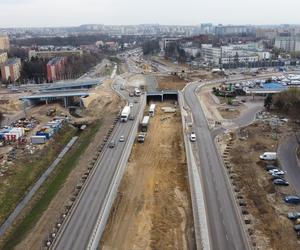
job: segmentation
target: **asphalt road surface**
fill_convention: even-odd
[[[198,85],[197,83],[192,83],[185,89],[184,94],[185,99],[192,112],[194,121],[194,127],[197,138],[197,143],[195,144],[194,151],[195,158],[198,160],[204,192],[205,201],[207,209],[207,219],[209,227],[209,231],[211,240],[211,249],[216,250],[222,249],[227,250],[240,250],[249,249],[246,235],[232,194],[231,189],[225,170],[214,142],[205,117],[195,92]]]
[[[286,178],[291,185],[292,185],[296,192],[296,194],[300,196],[300,167],[299,163],[297,159],[297,150],[299,143],[295,135],[288,137],[285,141],[280,144],[278,150],[278,155],[281,166],[284,171],[287,171],[286,176]]]
[[[112,138],[117,144],[115,148],[110,148],[106,147],[94,173],[89,177],[86,188],[73,213],[62,229],[57,240],[53,246],[54,249],[64,250],[68,249],[77,250],[81,250],[86,248],[95,225],[100,210],[104,203],[105,197],[108,191],[114,175],[117,168],[118,162],[124,149],[125,142],[119,142],[119,138],[124,135],[126,141],[134,123],[134,121],[127,121],[129,122],[117,124]],[[139,104],[134,104],[133,110],[133,114],[136,115],[139,109]],[[124,95],[128,98],[129,102],[133,102],[133,98],[128,97],[125,90]]]

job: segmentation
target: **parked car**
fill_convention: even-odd
[[[124,142],[125,140],[125,139],[124,135],[121,135],[119,140],[120,142]]]
[[[269,172],[270,174],[283,175],[285,174],[285,172],[281,170],[277,169],[272,169],[274,170],[269,170]]]
[[[288,219],[292,220],[296,220],[296,219],[300,218],[300,212],[289,212],[287,215]]]
[[[279,179],[283,179],[283,176],[274,174],[271,175],[271,180]]]
[[[196,140],[196,135],[193,131],[190,135],[190,140],[191,142],[195,142]]]
[[[263,153],[261,156],[260,154],[260,159],[263,160],[277,160],[277,153],[275,152],[267,152]]]
[[[116,145],[115,141],[113,140],[109,143],[108,147],[110,148],[114,148]]]
[[[289,195],[285,197],[284,200],[286,203],[293,204],[299,204],[300,202],[300,198],[296,195]]]
[[[265,170],[269,171],[270,170],[276,169],[276,166],[272,165],[273,164],[269,164],[265,166]]]
[[[300,231],[300,225],[294,225],[294,229],[297,233],[298,232]]]
[[[277,179],[273,180],[273,183],[276,185],[288,186],[289,184],[286,180],[282,179]]]

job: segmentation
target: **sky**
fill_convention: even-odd
[[[262,24],[300,24],[300,16],[299,14],[300,4],[299,0],[207,0],[141,0],[0,0],[0,27],[37,27],[60,26],[77,26],[83,24],[144,24],[191,25],[198,25],[202,23],[208,22],[216,24],[253,24],[257,25]]]

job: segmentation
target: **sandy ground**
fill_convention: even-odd
[[[52,201],[47,209],[28,235],[16,248],[22,250],[26,249],[31,250],[36,249],[40,249],[43,241],[49,232],[50,228],[57,220],[67,201],[76,186],[80,181],[82,176],[87,169],[87,163],[91,161],[94,156],[95,150],[97,150],[98,145],[102,143],[102,139],[106,134],[112,123],[116,113],[119,111],[120,101],[119,97],[112,91],[108,82],[101,86],[97,91],[99,95],[100,100],[98,99],[93,100],[92,105],[86,111],[87,116],[94,116],[94,118],[103,119],[103,123],[101,128],[96,135],[94,139],[87,149],[86,153],[81,157],[77,165],[66,180],[64,185]],[[101,96],[105,97],[101,100]]]
[[[169,76],[160,76],[156,77],[158,82],[159,89],[166,90],[181,90],[185,87],[188,82],[182,79],[181,79],[177,76],[171,76],[167,75]]]
[[[269,151],[276,151],[279,141],[287,135],[290,130],[288,126],[284,125],[279,128],[279,140],[277,141],[271,138],[271,129],[268,124],[260,123],[255,123],[237,132],[233,135],[234,140],[229,153],[229,161],[231,166],[229,173],[236,189],[240,190],[239,195],[244,198],[246,204],[245,208],[247,216],[251,221],[248,231],[256,245],[256,249],[272,249],[280,250],[284,249],[291,250],[300,249],[300,245],[298,241],[291,222],[286,217],[287,213],[293,210],[299,210],[300,206],[294,206],[285,204],[282,199],[285,195],[293,193],[292,187],[285,187],[275,186],[270,179],[270,176],[264,168],[266,164],[259,160],[259,155],[264,152]]]
[[[163,106],[168,106],[164,103],[158,103],[155,117],[151,118],[150,127],[144,144],[135,144],[127,167],[126,172],[121,184],[118,195],[102,240],[100,249],[106,250],[129,249],[195,249],[192,212],[187,180],[187,169],[182,135],[181,134],[181,119],[179,115],[169,114],[163,114],[159,109]]]

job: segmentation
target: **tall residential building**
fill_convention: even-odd
[[[8,60],[8,56],[6,52],[2,52],[2,54],[0,51],[0,65],[1,65],[7,61]]]
[[[58,57],[54,58],[47,63],[47,79],[50,83],[51,82],[64,79],[63,78],[63,74],[65,73],[65,66],[67,61],[66,57]]]
[[[11,58],[13,59],[8,59],[6,63],[1,66],[1,69],[2,81],[6,82],[9,81],[14,82],[19,79],[20,75],[21,67],[21,60],[18,58]]]
[[[275,40],[275,47],[276,47],[283,50],[287,52],[299,52],[300,50],[300,37],[298,36],[277,36]]]
[[[9,37],[6,35],[1,35],[0,33],[0,50],[3,50],[8,51],[10,47]]]
[[[239,26],[229,25],[225,26],[221,25],[219,25],[215,27],[214,32],[215,30],[215,35],[219,36],[232,35],[239,35],[244,34],[248,35],[251,34],[255,34],[255,28],[251,26]]]

